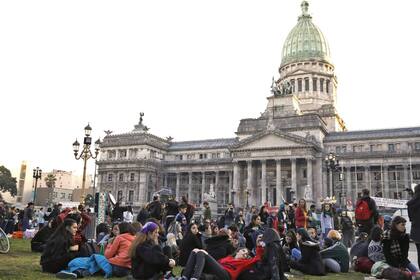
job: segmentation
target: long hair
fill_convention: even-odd
[[[129,233],[132,235],[135,235],[136,233],[136,232],[134,228],[130,223],[126,222],[121,222],[123,223],[118,224],[120,234]]]
[[[381,240],[383,231],[381,227],[377,225],[376,225],[372,228],[370,236],[370,240],[372,240],[376,242],[379,242]]]
[[[140,232],[141,233],[137,233],[136,237],[133,241],[129,250],[129,255],[133,260],[136,256],[136,251],[137,247],[141,246],[142,245],[146,242],[148,235],[144,233]]]
[[[298,206],[300,209],[301,205],[300,207],[300,202],[303,201],[304,202],[304,206],[303,209],[306,213],[307,211],[306,200],[302,198],[299,200]]]
[[[286,234],[286,237],[289,237],[292,241],[291,240],[291,244],[293,247],[297,247],[297,240],[295,232],[293,230],[289,230]],[[291,247],[290,245],[289,247]]]
[[[101,224],[97,225],[96,230],[96,234],[97,236],[101,233],[109,234],[110,233],[110,229],[108,224],[106,223],[99,223]]]
[[[255,214],[253,215],[252,215],[250,224],[253,226],[257,225],[255,223],[256,219],[260,216],[256,214]]]
[[[73,241],[73,237],[69,229],[73,224],[78,224],[75,220],[67,218],[59,225],[48,240],[44,253],[46,255],[52,256],[52,257],[56,256],[56,257],[60,256],[69,249]]]
[[[313,241],[306,230],[307,229],[301,228],[300,227],[297,231],[298,234],[301,235],[301,242],[312,241]]]

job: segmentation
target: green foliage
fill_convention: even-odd
[[[3,192],[10,192],[11,196],[15,196],[17,193],[17,181],[15,177],[12,177],[11,172],[4,166],[0,166],[0,191]]]

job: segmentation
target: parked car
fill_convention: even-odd
[[[406,232],[409,233],[410,233],[411,229],[411,223],[408,216],[408,211],[405,207],[405,209],[400,209],[396,210],[392,216],[393,219],[396,216],[402,216],[407,221],[406,224]]]

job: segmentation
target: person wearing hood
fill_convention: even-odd
[[[325,268],[320,253],[320,248],[319,243],[313,241],[309,236],[307,232],[304,228],[298,228],[296,235],[297,239],[301,252],[301,259],[298,261],[290,260],[290,268],[298,270],[305,274],[316,275],[321,275],[319,276],[325,275]]]
[[[193,249],[202,249],[203,247],[201,242],[201,238],[200,234],[198,230],[198,225],[193,223],[188,226],[188,228],[187,232],[181,242],[180,246],[179,265],[184,266],[186,265],[188,258],[190,254]]]
[[[344,272],[349,272],[349,265],[350,257],[347,248],[341,242],[341,235],[337,230],[332,230],[328,233],[327,238],[332,240],[332,245],[320,251],[321,256],[323,259],[326,268],[330,271],[335,273]]]
[[[400,216],[396,216],[392,221],[391,229],[384,232],[382,241],[383,247],[383,251],[385,258],[385,262],[391,266],[402,269],[402,270],[407,269],[412,272],[417,272],[418,268],[408,260],[408,254],[410,238],[405,229],[406,220]]]
[[[218,236],[216,236],[209,238],[205,241],[206,247],[206,251],[216,260],[218,260],[234,253],[235,249],[232,243],[230,233],[231,235],[231,230],[229,229],[221,229]]]
[[[418,265],[420,269],[420,220],[414,217],[420,217],[420,184],[418,184],[414,187],[414,191],[412,199],[407,202],[408,214],[409,218],[411,222],[411,230],[410,235],[411,239],[415,242],[417,250],[417,255]]]
[[[265,274],[268,277],[265,279],[278,280],[283,280],[287,279],[284,274],[284,271],[288,271],[290,270],[286,260],[286,258],[281,245],[280,238],[279,234],[273,228],[267,228],[262,237],[262,244],[264,248],[264,252],[262,260],[262,263]]]
[[[118,277],[122,277],[128,275],[131,269],[131,259],[129,255],[129,249],[134,239],[136,234],[135,229],[127,222],[123,222],[118,224],[119,230],[119,235],[117,235],[112,243],[107,245],[104,254],[108,260],[112,267],[112,275]]]

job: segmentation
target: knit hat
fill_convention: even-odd
[[[400,216],[396,216],[392,221],[393,226],[394,225],[397,225],[401,223],[405,223],[407,222],[405,218],[404,220],[404,218]]]
[[[152,222],[147,222],[143,227],[141,231],[142,233],[147,234],[150,232],[151,232],[155,231],[158,227],[158,225],[156,223]]]

